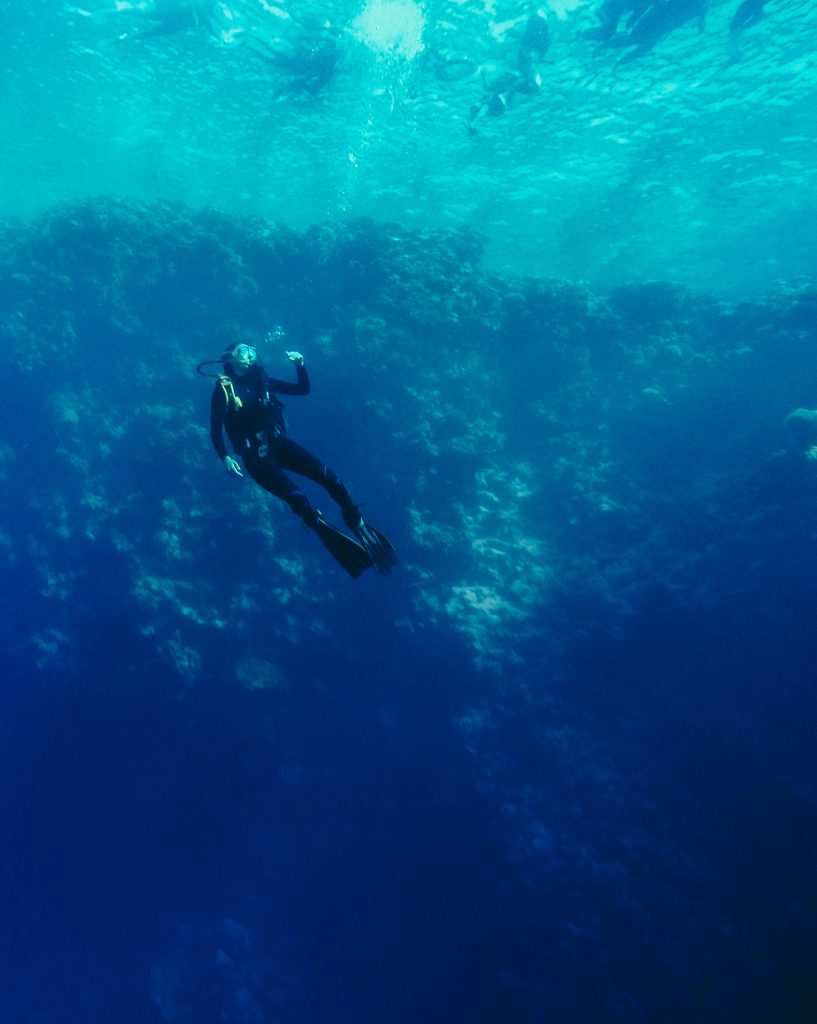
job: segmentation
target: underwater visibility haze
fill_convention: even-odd
[[[814,608],[817,603],[817,6],[810,0],[394,0],[77,0],[31,0],[5,12],[0,73],[0,343],[4,364],[0,469],[3,673],[0,682],[0,1020],[15,1024],[733,1024],[806,1024],[817,1015],[817,775]],[[234,347],[242,342],[283,390],[288,437],[318,457],[302,492],[273,497],[267,446],[290,470],[307,466],[303,452],[243,419],[254,400]],[[244,423],[234,467],[212,448],[211,395],[227,425]],[[310,503],[364,545],[351,554],[311,519]],[[355,526],[357,508],[394,543],[399,563]]]

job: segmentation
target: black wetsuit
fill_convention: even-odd
[[[309,452],[287,436],[283,404],[277,399],[276,394],[307,395],[310,389],[309,377],[303,365],[297,365],[297,381],[293,383],[270,378],[261,366],[255,364],[242,376],[226,373],[215,386],[211,400],[211,441],[222,461],[228,455],[222,434],[223,428],[250,476],[262,487],[285,502],[308,526],[313,526],[319,513],[310,503],[307,497],[287,475],[285,470],[297,473],[321,485],[342,509],[345,521],[356,521],[359,514],[347,490],[336,474]]]

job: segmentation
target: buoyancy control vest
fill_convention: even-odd
[[[266,454],[271,441],[287,432],[283,404],[272,390],[270,380],[260,367],[244,385],[242,381],[237,382],[225,373],[216,378],[225,395],[225,429],[236,451],[243,452],[254,449],[263,458]]]

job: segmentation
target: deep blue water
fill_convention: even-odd
[[[807,1023],[817,1010],[817,787],[814,606],[817,599],[817,302],[812,247],[814,129],[802,100],[814,75],[813,14],[806,4],[769,1],[762,20],[728,42],[736,2],[712,2],[703,33],[687,19],[644,54],[589,42],[596,4],[553,4],[545,89],[515,96],[500,117],[468,115],[500,63],[514,65],[527,7],[383,2],[329,8],[235,4],[183,33],[114,40],[145,15],[28,4],[9,28],[2,212],[0,239],[0,344],[5,357],[0,442],[0,638],[4,653],[0,700],[0,1020],[15,1024],[381,1024],[632,1024]],[[400,553],[394,573],[351,580],[281,503],[222,469],[207,437],[211,383],[194,370],[238,338],[253,342],[271,375],[291,378],[286,348],[304,352],[313,391],[286,401],[291,436],[328,461]],[[306,59],[298,41],[335,44],[337,61]],[[593,134],[606,103],[618,138]],[[309,496],[338,522],[332,502],[310,485]]]

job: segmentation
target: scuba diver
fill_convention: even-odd
[[[89,16],[95,24],[106,24],[111,17],[115,18],[115,24],[128,26],[111,41],[118,43],[134,39],[168,36],[209,27],[215,5],[213,0],[117,0],[114,6],[90,11],[74,8],[74,12]]]
[[[640,14],[628,23],[629,33],[623,44],[629,47],[634,46],[621,60],[621,64],[629,63],[649,53],[667,36],[693,19],[697,20],[698,31],[702,33],[705,29],[705,20],[710,0],[652,0]]]
[[[485,115],[496,117],[504,115],[514,95],[533,95],[542,88],[542,78],[538,70],[539,63],[543,62],[551,41],[549,24],[546,11],[539,8],[527,18],[517,51],[515,69],[506,68],[493,75],[483,74],[484,94],[480,102],[472,106],[469,117],[468,133],[475,134],[474,124]]]
[[[604,0],[596,14],[600,23],[598,27],[587,30],[583,33],[585,38],[602,41],[611,45],[625,45],[616,36],[620,20],[629,13],[627,23],[628,27],[637,21],[650,5],[650,0]]]
[[[666,36],[692,19],[697,19],[699,32],[704,32],[705,18],[710,0],[605,0],[596,13],[601,25],[583,33],[586,38],[595,39],[608,46],[636,47],[623,57],[620,63],[625,64],[647,54]],[[628,14],[623,33],[618,32],[619,21]]]
[[[734,37],[738,36],[743,30],[756,24],[763,18],[764,12],[764,8],[768,0],[743,0],[733,16],[729,28],[730,34]]]
[[[259,55],[271,68],[278,81],[275,88],[274,99],[308,100],[317,97],[335,78],[342,56],[339,44],[340,32],[327,20],[312,14],[305,14],[300,20],[300,31],[296,37],[288,40],[276,32],[275,36],[262,32],[244,32],[241,41]]]
[[[285,502],[351,576],[356,578],[371,566],[387,574],[397,562],[396,553],[388,539],[364,520],[344,485],[334,472],[312,454],[287,436],[283,404],[277,394],[306,395],[311,389],[302,354],[294,351],[285,353],[296,368],[297,382],[286,382],[269,377],[258,360],[256,348],[246,343],[237,343],[225,351],[220,360],[209,360],[196,367],[200,374],[211,377],[203,368],[221,362],[223,372],[216,374],[210,409],[211,441],[228,473],[239,477],[243,476],[240,463],[228,453],[222,434],[225,430],[247,473],[260,486]],[[354,536],[348,535],[327,522],[285,471],[297,473],[321,485],[341,508],[343,521]]]

